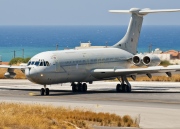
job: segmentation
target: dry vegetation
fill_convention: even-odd
[[[136,81],[156,81],[169,82],[180,82],[180,75],[173,75],[172,77],[162,76],[153,76],[150,80],[149,78],[145,76],[146,77],[137,77]],[[133,79],[128,79],[131,80]]]
[[[137,76],[136,81],[156,81],[171,82],[180,82],[180,75],[176,74],[172,75],[172,77],[162,76],[152,76],[151,80],[150,78],[149,78],[145,75],[142,77],[138,77]],[[166,61],[165,61],[160,64],[163,64],[161,65],[165,67],[169,65],[172,65],[170,64]],[[130,68],[140,68],[137,66],[133,66]],[[130,77],[128,80],[132,81],[132,80]],[[145,69],[145,66],[144,67]]]
[[[24,73],[20,70],[19,69],[15,69],[14,71],[16,74],[15,79],[26,79],[26,77]],[[0,79],[5,79],[4,74],[7,72],[7,68],[0,68]],[[2,65],[7,65],[10,63],[8,62],[2,62]]]
[[[17,129],[76,129],[80,128],[85,129],[92,129],[93,125],[102,126],[106,126],[127,127],[138,127],[138,119],[134,120],[129,116],[128,115],[121,117],[114,114],[104,113],[95,113],[90,111],[75,109],[69,109],[61,107],[56,107],[41,105],[35,104],[37,105],[31,105],[16,103],[7,103],[4,102],[0,103],[0,128]]]
[[[26,77],[24,73],[20,70],[18,69],[16,69],[14,70],[16,74],[15,79],[25,79]],[[5,68],[0,68],[0,79],[5,79],[4,75],[7,71],[7,69]]]

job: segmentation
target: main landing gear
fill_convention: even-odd
[[[128,80],[127,81],[127,77],[121,77],[121,81],[120,80],[120,78],[116,78],[122,83],[121,84],[117,84],[116,89],[117,92],[130,93],[131,91],[131,86]],[[126,83],[127,84],[124,83],[125,81]]]
[[[87,90],[87,85],[88,84],[84,83],[83,84],[79,82],[80,83],[75,84],[74,82],[71,84],[72,88],[72,92],[86,92]]]
[[[40,95],[49,95],[49,88],[46,88],[46,85],[44,85],[44,88],[41,88],[40,93]]]

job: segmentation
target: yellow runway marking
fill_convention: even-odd
[[[36,94],[32,92],[29,93],[30,96],[34,96]]]

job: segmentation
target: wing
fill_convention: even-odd
[[[0,65],[0,68],[7,68],[7,72],[3,75],[7,78],[14,78],[16,76],[16,72],[15,74],[14,69],[20,69],[24,74],[25,72],[26,67],[27,69],[27,64],[20,64],[20,66],[16,66],[6,65]]]
[[[7,65],[0,65],[0,68],[4,68],[13,69],[21,69],[22,70],[26,68],[26,65],[15,66]]]
[[[130,77],[136,75],[144,75],[142,74],[146,75],[151,78],[152,77],[151,74],[161,73],[165,73],[169,76],[171,77],[171,73],[174,72],[172,73],[176,72],[180,72],[180,65],[171,65],[167,67],[159,66],[157,66],[145,68],[141,68],[125,69],[115,69],[117,68],[111,69],[95,69],[91,71],[92,75],[97,78],[102,78],[100,77],[106,78],[110,77],[125,76]]]

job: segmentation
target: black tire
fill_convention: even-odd
[[[76,84],[73,84],[72,87],[72,92],[76,92],[77,91],[76,86]]]
[[[120,92],[120,88],[121,86],[122,85],[118,84],[116,86],[116,91],[119,92]]]
[[[83,91],[83,88],[81,83],[79,83],[78,86],[78,90],[79,92]]]
[[[45,88],[41,88],[40,93],[40,95],[44,95],[45,90],[43,89]]]
[[[122,92],[125,93],[126,91],[126,84],[123,84],[122,87]]]
[[[131,91],[131,86],[127,86],[128,88],[127,92],[130,93]]]
[[[131,86],[125,85],[124,88],[124,92],[129,93],[131,92]]]
[[[82,87],[82,91],[85,92],[87,92],[87,84],[85,83],[83,83]]]
[[[46,95],[49,95],[49,88],[46,88],[45,91]]]

